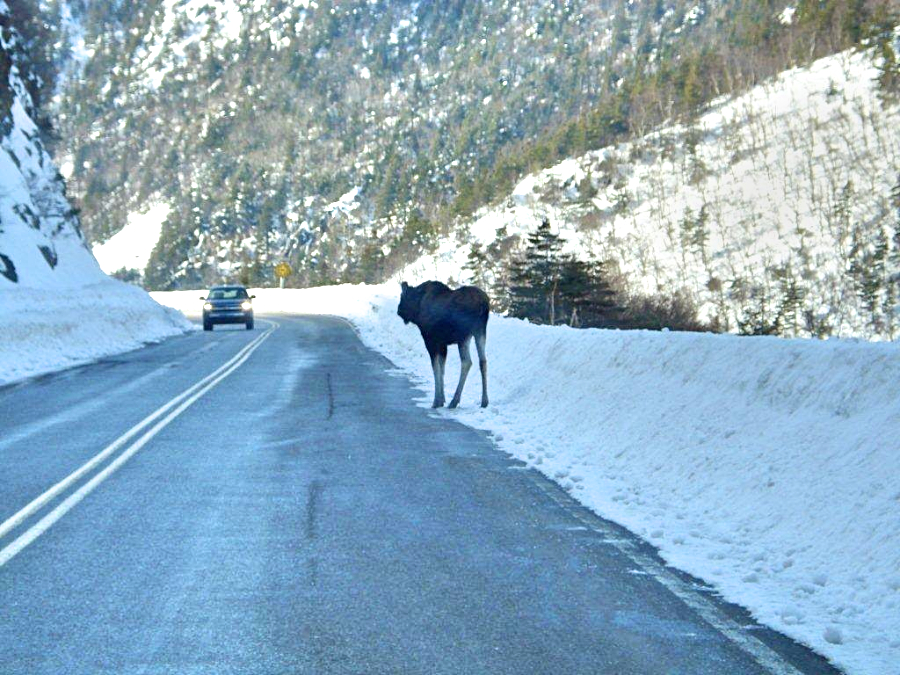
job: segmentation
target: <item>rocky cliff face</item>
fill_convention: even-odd
[[[33,69],[33,62],[22,34],[14,24],[12,13],[6,3],[0,2],[0,289],[14,287],[63,287],[94,282],[104,277],[80,232],[78,216],[67,199],[65,182],[50,157],[35,121],[37,114],[34,97],[42,84]]]

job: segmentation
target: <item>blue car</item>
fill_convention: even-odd
[[[247,290],[242,286],[215,286],[210,289],[207,297],[200,297],[204,300],[203,311],[203,330],[208,331],[213,330],[213,326],[218,323],[244,323],[247,330],[252,330],[254,326],[254,318],[252,300],[255,296],[248,295]]]

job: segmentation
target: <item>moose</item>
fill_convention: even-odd
[[[436,281],[427,281],[417,286],[410,286],[405,282],[401,282],[401,296],[397,314],[407,323],[411,322],[418,326],[430,358],[434,374],[435,392],[432,408],[444,406],[444,371],[449,345],[457,343],[461,361],[460,380],[448,408],[454,408],[458,406],[469,370],[472,364],[469,349],[470,340],[473,336],[479,358],[482,386],[481,407],[488,407],[487,382],[487,363],[485,350],[486,330],[491,301],[485,292],[474,286],[466,286],[453,290],[443,283]]]

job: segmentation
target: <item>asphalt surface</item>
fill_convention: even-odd
[[[825,661],[790,640],[756,625],[740,609],[726,604],[696,581],[664,568],[651,547],[579,506],[563,490],[495,449],[484,435],[454,422],[450,412],[433,414],[413,404],[421,395],[380,356],[364,348],[346,322],[329,317],[272,317],[279,324],[236,369],[162,426],[109,475],[88,484],[153,425],[148,426],[0,537],[0,598],[0,674],[39,673],[384,673],[589,673],[595,675],[834,673]],[[0,389],[0,522],[8,520],[144,419],[266,334],[267,322],[258,319],[256,331],[227,327],[175,339],[93,364]]]

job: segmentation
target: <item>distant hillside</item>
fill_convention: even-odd
[[[56,3],[59,45],[74,45],[81,76],[66,79],[59,105],[59,143],[90,241],[103,242],[151,204],[168,214],[144,279],[152,287],[198,286],[223,279],[270,283],[272,262],[286,258],[298,272],[290,284],[330,283],[340,280],[379,280],[434,246],[440,235],[453,231],[458,218],[504,195],[524,173],[646,131],[668,120],[688,118],[714,96],[750,86],[790,65],[854,45],[881,31],[894,0],[763,1],[755,0],[659,0],[636,3],[625,0],[430,2],[399,0],[287,3],[270,1],[128,0],[115,3]]]
[[[884,62],[878,50],[847,51],[780,75],[739,96],[720,99],[692,123],[665,126],[642,137],[585,154],[524,178],[497,206],[481,210],[436,251],[400,273],[411,280],[433,277],[469,282],[475,272],[492,284],[495,295],[503,296],[504,258],[486,259],[478,270],[465,270],[473,246],[482,251],[504,242],[503,250],[514,254],[525,235],[547,217],[574,254],[606,262],[623,290],[623,297],[685,294],[704,318],[728,331],[789,336],[859,336],[895,339],[900,333],[900,103],[895,92],[883,88]]]

